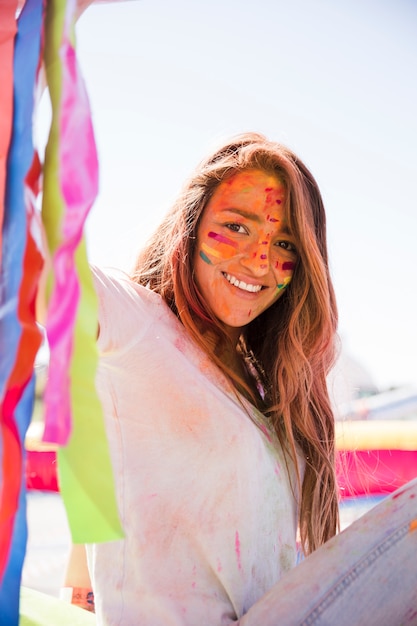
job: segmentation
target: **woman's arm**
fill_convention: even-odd
[[[73,544],[70,553],[64,580],[64,586],[61,591],[60,598],[80,607],[90,611],[94,611],[94,596],[92,588],[87,564],[87,560],[85,546],[81,544]]]

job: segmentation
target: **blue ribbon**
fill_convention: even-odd
[[[0,343],[2,351],[0,362],[0,397],[3,401],[9,379],[14,367],[22,329],[18,317],[19,288],[22,280],[24,254],[26,247],[27,218],[24,197],[24,182],[34,156],[32,119],[33,115],[35,86],[40,53],[43,12],[42,0],[27,0],[18,20],[18,30],[15,41],[14,70],[14,99],[13,132],[8,156],[4,220],[3,225],[3,244],[0,280]],[[8,561],[0,587],[0,610],[1,622],[10,626],[17,626],[19,621],[19,597],[21,576],[27,540],[26,501],[25,476],[23,471],[21,479],[21,485]],[[15,410],[14,417],[23,449],[25,436],[32,414],[34,394],[34,377],[24,390]],[[2,482],[9,478],[3,475]]]

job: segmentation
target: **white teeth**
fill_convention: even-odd
[[[233,285],[241,289],[246,291],[255,293],[259,292],[262,288],[262,286],[260,285],[256,285],[248,284],[243,281],[240,281],[235,277],[229,274],[224,274],[225,278]]]

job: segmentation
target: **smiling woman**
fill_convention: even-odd
[[[203,297],[216,318],[221,320],[236,343],[244,327],[278,299],[290,282],[297,257],[295,246],[289,239],[285,206],[286,190],[282,182],[275,177],[260,170],[245,170],[220,183],[206,207],[198,230],[195,269],[196,282]]]
[[[97,385],[104,410],[116,485],[118,507],[125,534],[123,540],[86,546],[98,623],[191,626],[299,624],[316,609],[317,589],[312,587],[301,602],[296,590],[307,588],[318,566],[322,569],[323,594],[335,588],[342,577],[351,575],[353,557],[361,560],[374,551],[378,523],[372,524],[372,536],[364,540],[362,531],[335,542],[327,552],[324,544],[338,529],[338,497],[335,473],[334,421],[325,378],[333,362],[337,314],[327,255],[325,213],[317,183],[302,162],[288,149],[253,132],[232,139],[199,165],[167,216],[141,252],[131,276],[113,275],[94,267],[95,285],[99,301],[99,365]],[[79,569],[79,553],[71,560],[66,583],[82,598],[92,598],[85,586],[86,574]],[[412,521],[412,499],[395,497],[395,524],[407,529]],[[414,602],[415,565],[408,585],[399,597],[404,611]],[[351,609],[342,613],[350,623],[368,623],[366,610],[357,617],[355,604],[348,593]],[[415,547],[416,533],[405,538],[402,567]],[[326,606],[337,612],[340,601],[336,592]],[[361,586],[373,600],[378,584],[372,590],[361,580]],[[309,557],[295,568],[300,552]],[[343,560],[351,557],[345,574]],[[408,492],[415,498],[416,484]],[[374,572],[375,557],[368,558]],[[387,570],[385,563],[376,572]]]

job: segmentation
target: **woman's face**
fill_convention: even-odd
[[[281,297],[291,280],[297,260],[297,252],[294,245],[294,238],[289,231],[285,213],[286,189],[278,178],[261,170],[252,169],[236,173],[218,186],[203,213],[197,232],[197,247],[194,261],[196,282],[204,298],[216,316],[225,326],[233,340],[237,340],[242,328],[253,320]]]

